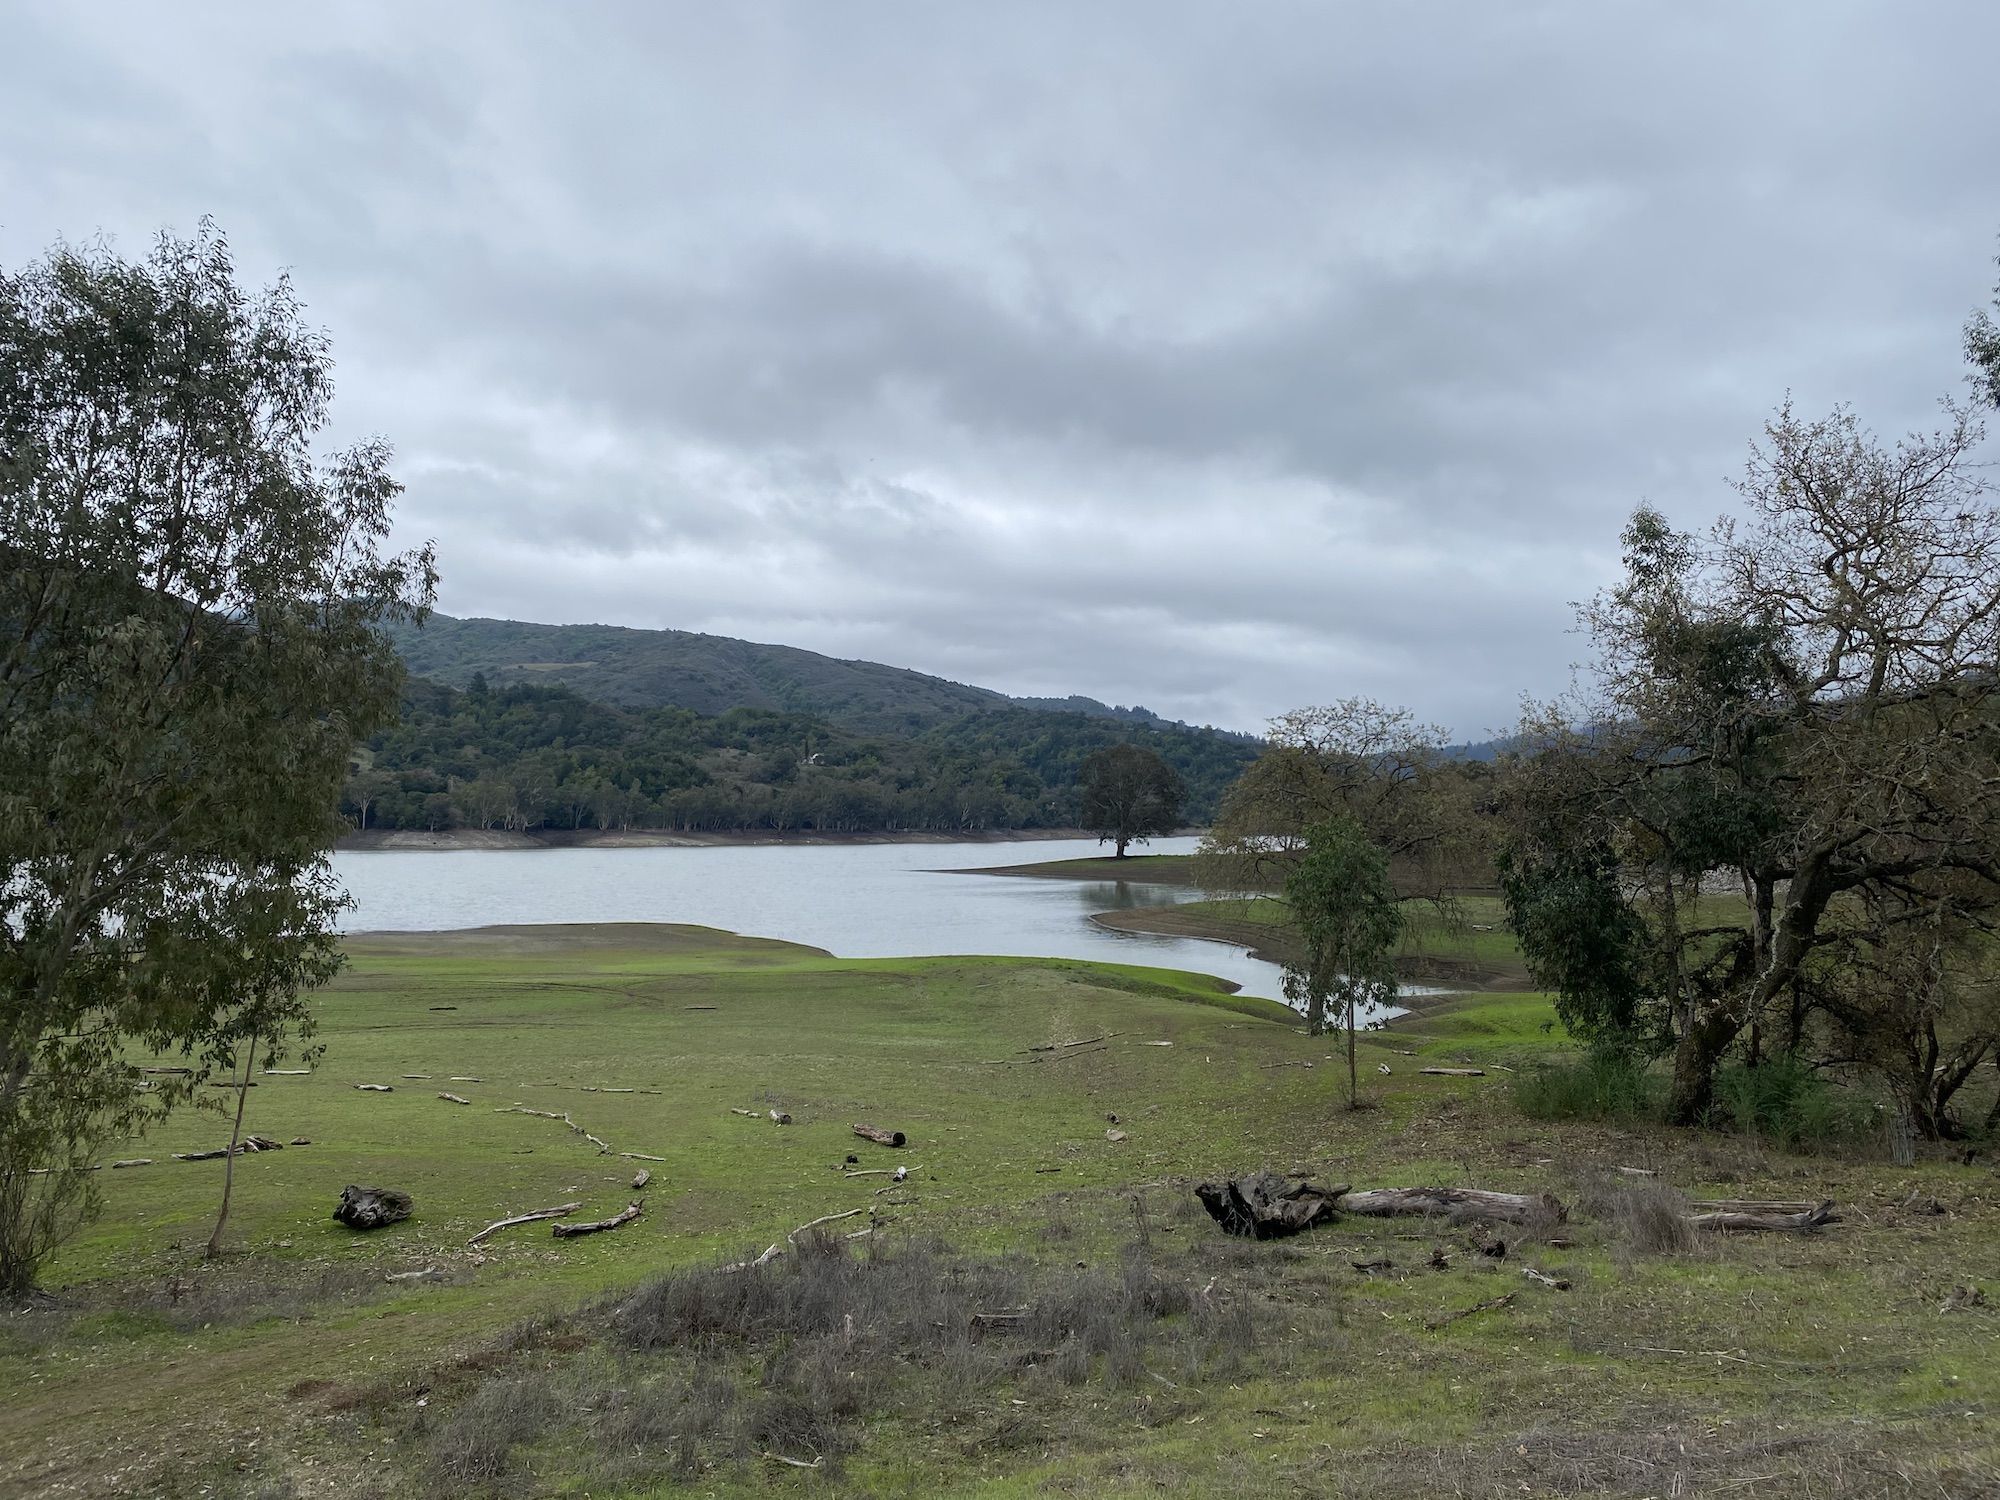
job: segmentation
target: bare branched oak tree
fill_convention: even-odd
[[[1657,513],[1641,508],[1626,533],[1626,579],[1582,611],[1598,650],[1597,696],[1532,713],[1514,782],[1513,837],[1502,871],[1514,921],[1536,977],[1555,991],[1573,1030],[1672,1048],[1671,1119],[1693,1123],[1708,1111],[1716,1067],[1732,1048],[1803,1050],[1821,1022],[1868,1044],[1863,1063],[1888,1073],[1908,1133],[1941,1131],[1948,1097],[1992,1045],[1990,1032],[1938,1072],[1937,1018],[1953,1001],[1951,943],[2000,919],[2000,521],[1975,453],[1985,433],[1972,409],[1947,401],[1939,427],[1885,446],[1844,409],[1812,422],[1784,406],[1768,426],[1739,485],[1744,510],[1700,537],[1674,531]],[[1715,909],[1720,891],[1740,895],[1748,920]]]

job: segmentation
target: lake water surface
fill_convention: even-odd
[[[1198,899],[1199,892],[1153,884],[938,873],[949,870],[1095,856],[1103,852],[1093,840],[1040,840],[954,844],[779,845],[482,851],[341,851],[333,866],[358,904],[343,923],[347,930],[443,930],[502,924],[637,921],[690,923],[817,946],[843,957],[980,954],[1075,958],[1189,970],[1229,979],[1251,995],[1280,998],[1280,969],[1228,943],[1115,932],[1088,920],[1096,912]],[[1146,853],[1192,853],[1196,838],[1155,839]]]

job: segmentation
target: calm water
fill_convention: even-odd
[[[1087,920],[1095,912],[1196,900],[1197,893],[1160,885],[936,873],[959,868],[1027,863],[1096,855],[1103,851],[1091,840],[1014,843],[738,846],[507,851],[344,851],[333,856],[335,869],[358,904],[344,924],[348,930],[442,930],[498,924],[623,921],[692,923],[817,946],[844,957],[986,954],[1092,959],[1194,971],[1230,980],[1252,995],[1280,997],[1280,969],[1226,943],[1113,932]],[[1144,852],[1191,853],[1196,839],[1157,839]]]

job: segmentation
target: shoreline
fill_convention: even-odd
[[[333,844],[337,852],[404,851],[526,851],[567,848],[700,848],[796,845],[817,846],[898,844],[941,845],[1064,841],[1091,837],[1085,830],[1043,829],[948,833],[918,832],[886,833],[839,833],[769,830],[717,832],[681,832],[661,830],[537,830],[529,832],[465,829],[430,831],[397,829],[347,833]]]

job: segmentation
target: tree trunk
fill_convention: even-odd
[[[222,1253],[222,1243],[231,1205],[234,1166],[239,1152],[245,1108],[258,1038],[252,1036],[247,1047],[228,1155],[225,1159],[225,1178],[218,1218],[205,1251],[205,1258],[214,1259]]]
[[[1738,1030],[1732,1021],[1718,1008],[1703,1017],[1689,1019],[1676,1042],[1672,1080],[1667,1106],[1667,1123],[1689,1127],[1701,1123],[1712,1103],[1714,1071]]]
[[[1350,983],[1346,997],[1347,1045],[1346,1049],[1349,1074],[1350,1090],[1349,1106],[1351,1110],[1358,1108],[1358,1089],[1356,1027],[1356,1005],[1352,986]]]
[[[1566,1206],[1549,1194],[1515,1194],[1468,1188],[1433,1187],[1381,1188],[1344,1194],[1337,1205],[1342,1212],[1367,1216],[1421,1216],[1441,1214],[1464,1219],[1482,1219],[1528,1225],[1561,1223],[1567,1220]]]
[[[1115,836],[1115,851],[1114,858],[1121,860],[1126,857],[1126,852],[1129,839],[1127,835],[1120,833]]]

